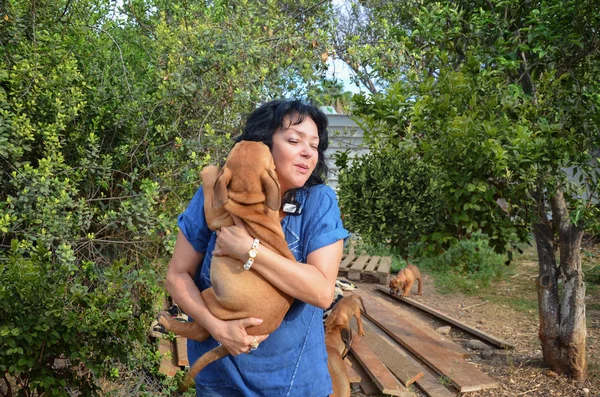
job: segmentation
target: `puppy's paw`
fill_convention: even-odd
[[[158,313],[157,318],[158,323],[168,329],[171,319],[171,315],[166,311],[162,311]]]

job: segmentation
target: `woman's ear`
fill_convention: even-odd
[[[276,173],[271,169],[267,169],[261,176],[261,180],[263,191],[265,192],[266,202],[267,206],[272,210],[277,211],[281,208],[281,201],[280,188],[277,177]]]
[[[229,184],[231,180],[232,174],[228,167],[224,166],[222,169],[215,182],[213,192],[213,198],[212,207],[216,209],[221,208],[228,200],[228,196],[227,189]]]

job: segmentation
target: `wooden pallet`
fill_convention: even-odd
[[[387,285],[391,268],[392,258],[388,256],[384,257],[363,255],[357,255],[353,253],[350,253],[343,256],[343,257],[338,270],[338,276],[344,276],[353,281],[358,281],[373,282]]]

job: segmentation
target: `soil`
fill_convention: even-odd
[[[556,374],[545,366],[538,336],[538,326],[537,295],[535,281],[538,269],[537,256],[534,249],[529,249],[512,263],[512,275],[505,281],[499,282],[474,297],[461,294],[441,294],[436,292],[433,279],[424,274],[424,296],[411,295],[411,298],[440,311],[463,322],[515,345],[515,350],[494,350],[493,354],[479,353],[469,360],[475,365],[498,382],[499,388],[461,394],[468,397],[531,396],[563,396],[567,397],[580,396],[600,396],[600,286],[589,286],[586,297],[588,379],[584,382],[577,382]],[[419,317],[425,325],[435,329],[448,324],[400,302],[393,302]],[[466,342],[477,338],[452,327],[449,337],[467,349]],[[586,247],[587,253],[586,260],[592,260],[600,267],[600,244],[593,247]],[[411,387],[412,396],[425,396],[421,391]],[[359,397],[364,395],[357,386],[351,396]],[[359,287],[369,288],[367,284],[358,283]],[[417,291],[414,285],[413,294]]]

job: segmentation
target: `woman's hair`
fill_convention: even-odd
[[[304,186],[307,187],[319,184],[323,184],[328,172],[324,154],[329,144],[327,127],[328,125],[328,120],[326,116],[318,107],[304,103],[298,100],[275,100],[266,103],[254,110],[247,119],[246,124],[241,135],[236,139],[236,143],[243,140],[262,142],[272,149],[273,134],[283,126],[287,115],[293,126],[302,123],[308,117],[314,121],[317,127],[319,140],[318,148],[318,160],[314,170]]]

